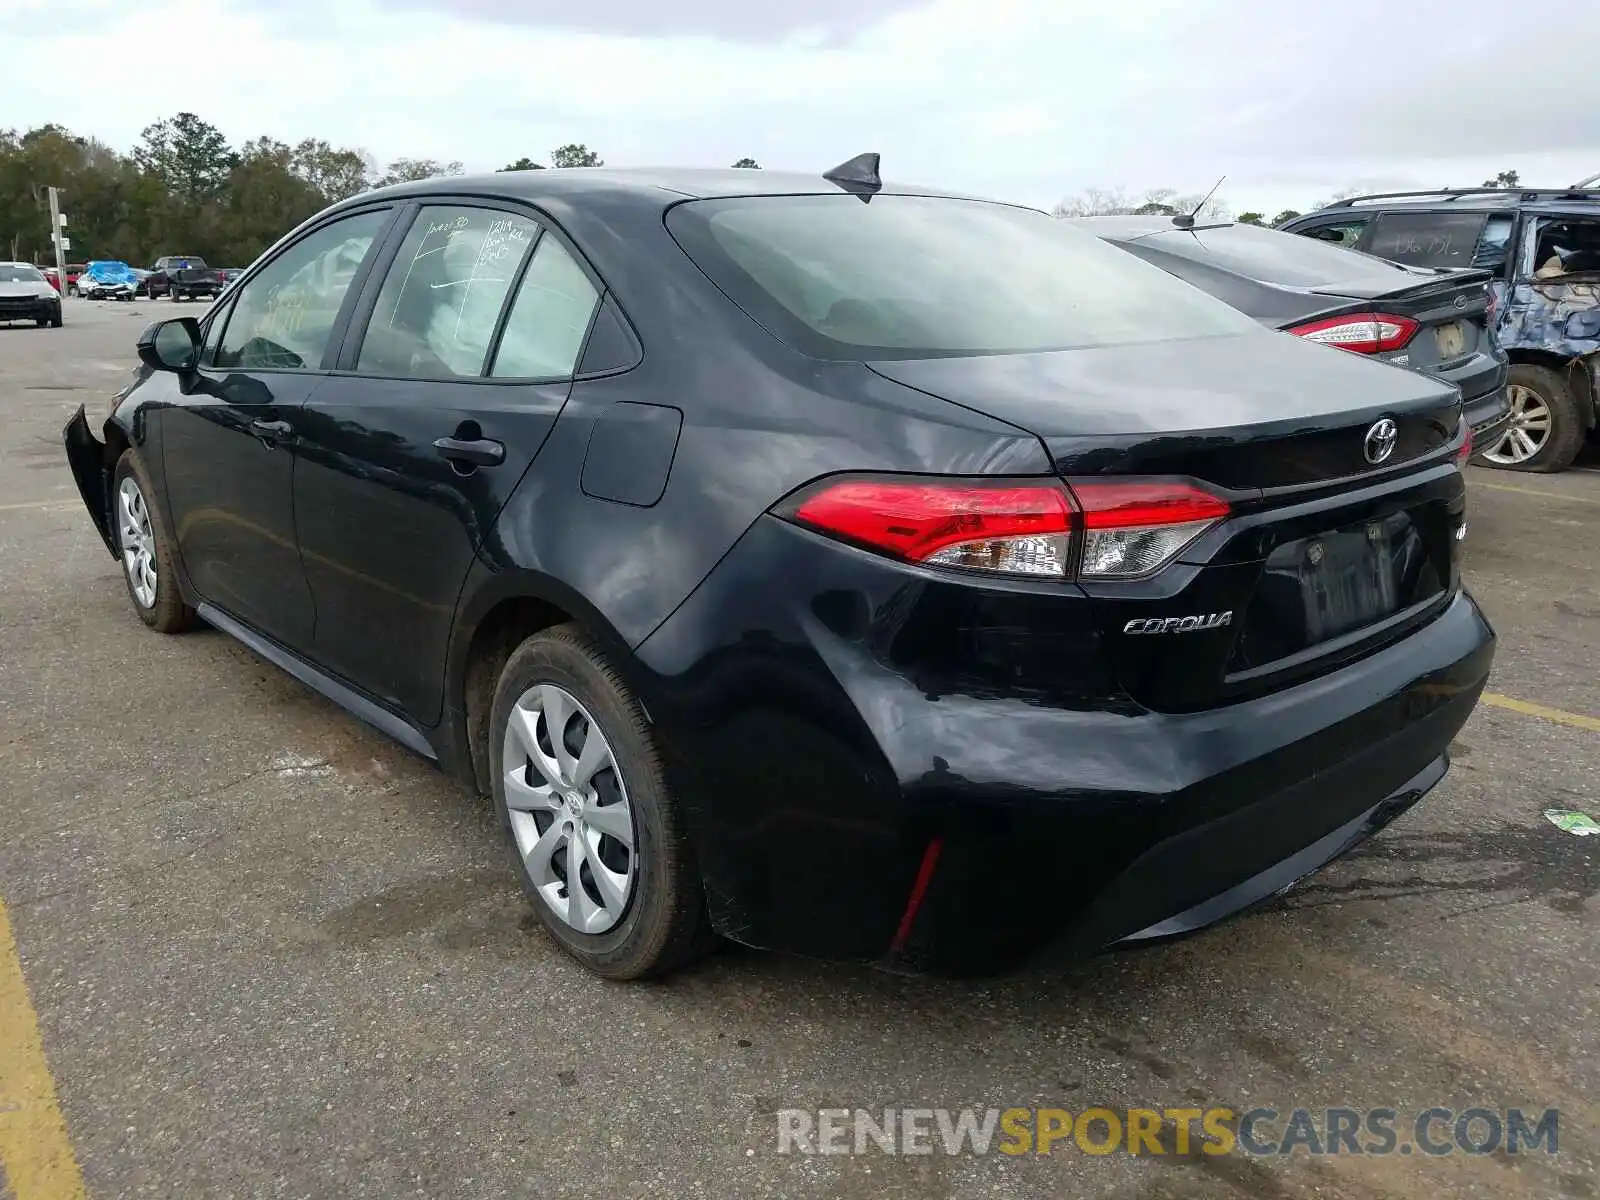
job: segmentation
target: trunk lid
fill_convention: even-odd
[[[874,362],[870,368],[901,383],[1017,424],[1041,437],[1062,477],[1179,476],[1199,481],[1229,500],[1231,514],[1190,543],[1169,566],[1147,578],[1112,582],[1079,579],[1110,661],[1125,689],[1141,703],[1162,711],[1190,711],[1268,692],[1329,670],[1404,635],[1439,613],[1457,587],[1465,489],[1451,449],[1459,434],[1460,402],[1456,388],[1421,374],[1284,334],[1037,354]],[[1364,448],[1374,425],[1386,419],[1397,426],[1393,450],[1380,464],[1369,462]]]

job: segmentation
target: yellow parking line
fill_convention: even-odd
[[[1537,497],[1548,498],[1586,505],[1600,505],[1600,499],[1504,484],[1491,483],[1475,479],[1469,481],[1472,486],[1493,490],[1525,494]]]
[[[44,1053],[36,1016],[30,1001],[4,903],[0,901],[0,1164],[14,1200],[80,1200],[87,1195],[68,1135]]]
[[[1534,716],[1573,727],[1593,732],[1600,732],[1600,718],[1573,713],[1490,692],[1483,692],[1480,698],[1484,703],[1526,715]]]

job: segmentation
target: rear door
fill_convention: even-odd
[[[569,393],[576,362],[602,292],[568,244],[526,209],[478,200],[442,201],[415,208],[405,235],[368,288],[333,377],[310,398],[299,424],[302,456],[294,479],[299,538],[317,614],[317,659],[379,701],[425,725],[439,720],[445,656],[457,598],[477,548],[546,438]]]

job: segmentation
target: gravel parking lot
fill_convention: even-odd
[[[0,971],[0,1173],[21,1200],[69,1195],[79,1173],[90,1196],[464,1196],[1193,1197],[1600,1196],[1600,839],[1563,833],[1541,815],[1549,807],[1600,811],[1600,458],[1558,477],[1472,471],[1467,576],[1502,637],[1491,693],[1456,742],[1454,770],[1433,795],[1360,851],[1263,910],[1183,943],[980,984],[907,979],[735,949],[655,986],[608,985],[584,973],[545,940],[517,888],[489,807],[218,632],[163,639],[141,627],[67,473],[59,429],[80,402],[97,415],[132,367],[132,341],[147,320],[200,305],[67,303],[66,328],[0,327],[0,788],[0,944],[8,914],[32,1009]],[[779,1155],[776,1109],[1037,1107],[1235,1108],[1560,1109],[1559,1154],[1089,1156],[1063,1142],[1052,1155]],[[41,1103],[21,1050],[35,1014],[71,1153],[4,1129]]]

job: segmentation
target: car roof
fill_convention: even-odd
[[[435,194],[471,193],[525,199],[554,196],[571,201],[589,197],[628,198],[663,209],[681,200],[755,195],[844,194],[846,190],[817,174],[742,168],[637,168],[581,167],[498,172],[458,176],[443,176],[392,185],[350,198],[347,204],[382,198],[420,197]],[[962,199],[986,199],[928,187],[884,183],[879,194],[904,194]]]
[[[1353,216],[1390,211],[1444,212],[1520,209],[1537,212],[1553,212],[1570,211],[1582,213],[1600,212],[1600,198],[1573,197],[1564,199],[1550,198],[1523,200],[1514,193],[1505,195],[1464,196],[1454,199],[1408,199],[1378,200],[1349,206],[1337,205],[1314,210],[1296,219],[1330,216]]]

